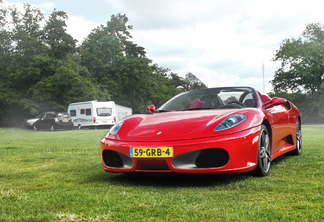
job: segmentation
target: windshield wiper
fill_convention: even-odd
[[[200,106],[199,108],[194,108],[186,109],[183,111],[192,110],[201,110],[202,108]]]
[[[190,110],[203,110],[210,109],[214,109],[216,108],[204,107],[201,107],[197,108],[185,109],[185,111]]]

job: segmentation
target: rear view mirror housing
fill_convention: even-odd
[[[151,105],[147,107],[147,111],[153,113],[157,110],[156,109],[154,105]]]

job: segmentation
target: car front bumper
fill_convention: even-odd
[[[258,144],[260,132],[260,126],[252,128],[237,133],[205,138],[177,141],[155,142],[138,142],[120,141],[103,138],[101,141],[101,150],[103,166],[105,171],[112,172],[166,172],[189,173],[241,173],[253,170],[257,166]],[[172,147],[173,151],[173,157],[137,158],[131,157],[130,152],[130,147]]]

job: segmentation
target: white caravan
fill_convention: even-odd
[[[69,105],[68,110],[74,122],[74,126],[80,129],[83,127],[93,127],[97,128],[99,126],[109,126],[116,124],[120,120],[127,116],[132,115],[132,110],[131,108],[118,105],[113,101],[99,102],[96,100],[94,101],[88,101],[84,102],[72,103]]]

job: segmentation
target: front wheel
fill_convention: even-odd
[[[35,131],[39,130],[38,124],[35,123],[33,126],[34,130],[37,130]]]
[[[260,134],[258,152],[258,161],[257,166],[255,170],[255,174],[258,176],[263,177],[268,175],[270,171],[271,161],[271,149],[270,136],[267,128],[263,125],[262,125]]]

